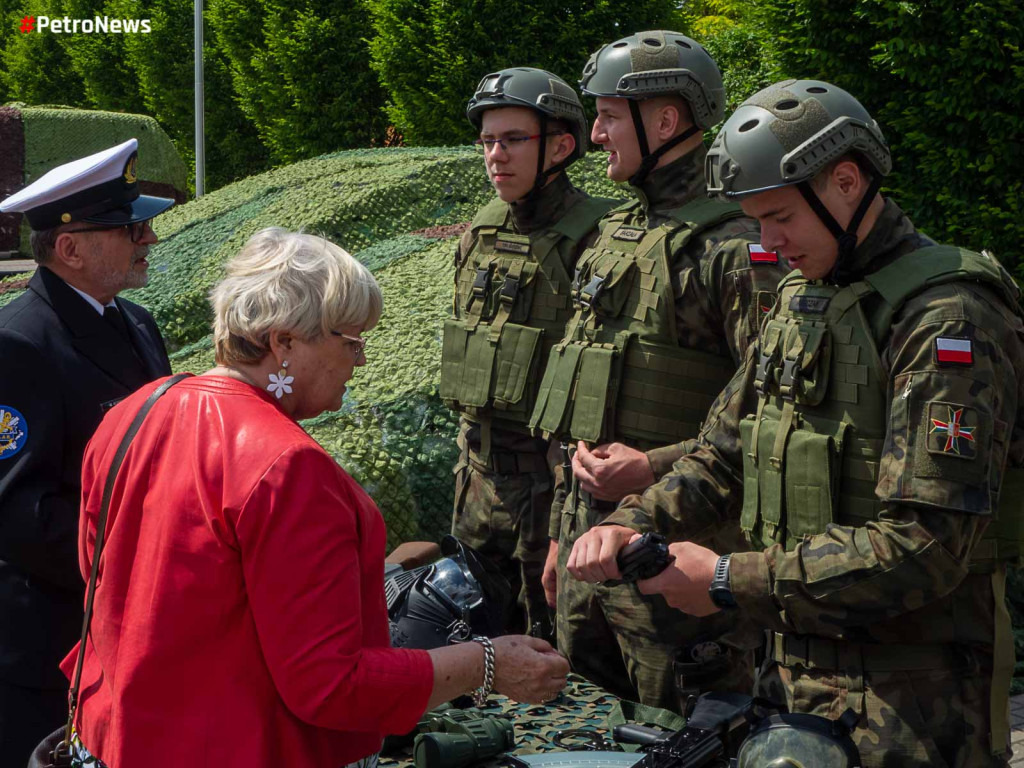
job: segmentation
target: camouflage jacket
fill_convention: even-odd
[[[530,235],[548,228],[562,217],[567,210],[588,195],[572,184],[564,172],[557,175],[530,200],[509,204],[514,231],[519,234]],[[491,432],[491,450],[512,453],[532,453],[544,457],[548,450],[548,441],[531,436],[523,430],[507,429],[496,425]],[[464,414],[460,420],[460,443],[464,441],[471,452],[479,452],[481,444],[480,423]],[[467,229],[457,246],[454,258],[456,267],[462,264],[474,245],[472,229]],[[597,229],[583,239],[572,256],[564,265],[569,276],[573,274],[576,258],[596,240]],[[453,302],[453,317],[461,319],[463,312],[457,290]]]
[[[747,217],[738,217],[705,230],[683,247],[670,247],[675,263],[672,288],[675,299],[676,330],[682,346],[730,357],[739,365],[757,334],[760,322],[775,302],[778,284],[788,270],[784,265],[752,261],[748,245],[760,243],[760,231],[756,222]],[[650,173],[643,186],[632,188],[639,202],[626,224],[652,230],[667,220],[661,212],[678,208],[707,194],[704,167],[706,149],[702,147]],[[646,453],[655,477],[660,479],[693,444],[693,439],[681,443],[651,448]],[[558,539],[559,514],[567,496],[559,469],[556,473],[556,491],[551,524],[551,538]]]
[[[995,622],[993,594],[989,575],[968,572],[969,559],[993,512],[995,498],[967,491],[961,473],[994,471],[993,484],[997,489],[1003,467],[1024,467],[1024,397],[1024,328],[1019,315],[991,287],[962,280],[929,287],[910,298],[893,318],[888,335],[879,342],[878,352],[887,382],[886,432],[875,494],[883,507],[877,520],[858,527],[829,524],[823,533],[806,537],[789,553],[776,543],[764,551],[734,554],[731,567],[731,587],[739,606],[760,625],[779,632],[810,634],[855,641],[959,643],[991,649]],[[708,540],[725,522],[736,522],[743,502],[743,462],[739,426],[741,419],[755,411],[758,399],[753,385],[757,361],[756,346],[711,410],[695,451],[676,462],[671,472],[642,496],[629,496],[605,523],[662,532],[673,540]],[[994,426],[992,440],[978,440],[971,467],[959,473],[936,472],[926,438],[930,404],[936,401],[967,405]],[[883,213],[842,271],[850,282],[932,242],[918,232],[895,204],[887,200]],[[974,362],[968,377],[938,363],[935,352],[939,336],[971,340]],[[925,404],[911,410],[905,403]]]

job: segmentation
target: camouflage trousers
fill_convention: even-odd
[[[635,585],[608,586],[577,581],[565,569],[574,541],[590,528],[591,511],[581,500],[574,504],[572,493],[563,509],[560,527],[557,602],[557,634],[559,651],[567,657],[573,671],[619,697],[680,713],[687,697],[707,691],[733,691],[750,694],[754,680],[754,649],[760,647],[763,634],[752,627],[741,623],[739,614],[723,612],[699,619],[670,607],[660,595],[642,595]]]
[[[455,536],[497,564],[503,575],[508,579],[520,610],[508,623],[507,632],[525,632],[544,639],[553,640],[551,612],[546,601],[541,579],[549,545],[548,525],[553,493],[553,482],[549,471],[540,471],[517,474],[502,474],[484,471],[478,466],[464,459],[456,468],[456,492],[452,531]]]
[[[1009,751],[1008,737],[1005,752],[999,755],[991,755],[989,728],[991,672],[975,660],[961,665],[919,670],[905,669],[884,671],[817,668],[779,663],[770,653],[760,668],[755,693],[793,712],[812,714],[837,720],[849,706],[861,716],[851,736],[859,750],[862,768],[966,768],[1008,765]],[[837,648],[850,644],[836,643]]]

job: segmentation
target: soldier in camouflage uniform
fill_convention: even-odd
[[[609,151],[608,177],[629,183],[637,197],[602,219],[600,240],[579,259],[573,287],[574,313],[564,339],[552,351],[530,423],[544,434],[573,444],[572,485],[557,498],[550,531],[552,542],[544,576],[549,595],[576,538],[604,519],[625,495],[645,489],[683,453],[680,441],[694,438],[713,399],[735,371],[764,314],[774,303],[777,284],[783,274],[776,255],[759,248],[757,225],[734,204],[708,200],[705,194],[703,131],[722,120],[725,98],[720,72],[708,53],[696,42],[675,32],[650,30],[604,46],[589,59],[580,84],[584,92],[597,98],[597,116],[591,138]],[[680,696],[711,689],[749,689],[752,679],[750,640],[737,631],[729,615],[702,620],[680,616],[659,597],[642,597],[632,585],[589,585],[562,578],[557,582],[557,643],[576,672],[622,697],[665,708],[679,709]],[[730,552],[740,534],[738,529],[720,532],[718,545]]]
[[[719,397],[694,452],[680,459],[660,483],[627,501],[571,553],[568,570],[586,581],[613,577],[615,552],[638,531],[654,529],[671,535],[676,562],[642,587],[692,615],[744,614],[768,631],[770,643],[757,690],[794,711],[836,718],[850,707],[858,719],[853,735],[865,767],[1006,765],[1008,754],[1008,689],[1014,661],[1011,629],[1004,596],[1007,563],[1020,558],[1024,480],[1024,331],[1015,283],[993,257],[933,243],[894,204],[877,193],[892,161],[878,125],[851,95],[819,81],[785,81],[751,96],[726,123],[707,156],[710,189],[740,204],[761,223],[762,241],[798,268],[780,285],[780,296],[744,366]],[[721,557],[691,541],[738,520],[755,550]]]
[[[586,152],[588,124],[577,93],[558,76],[534,68],[511,68],[485,76],[468,105],[467,117],[481,133],[476,145],[482,148],[487,172],[498,196],[479,212],[457,247],[453,316],[444,326],[440,396],[461,415],[453,534],[499,565],[511,584],[523,612],[512,617],[509,629],[551,639],[551,622],[541,583],[553,486],[547,441],[531,435],[526,424],[549,349],[562,335],[571,311],[568,288],[578,255],[592,237],[597,222],[613,203],[589,197],[571,184],[564,170]]]

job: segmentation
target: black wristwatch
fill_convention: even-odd
[[[737,605],[730,587],[730,565],[731,555],[727,554],[720,557],[717,562],[714,571],[713,578],[708,591],[713,603],[718,607],[724,609],[732,609]]]

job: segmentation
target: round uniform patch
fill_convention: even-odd
[[[10,406],[0,405],[0,460],[5,460],[17,454],[26,443],[28,434],[26,421],[20,412]]]

